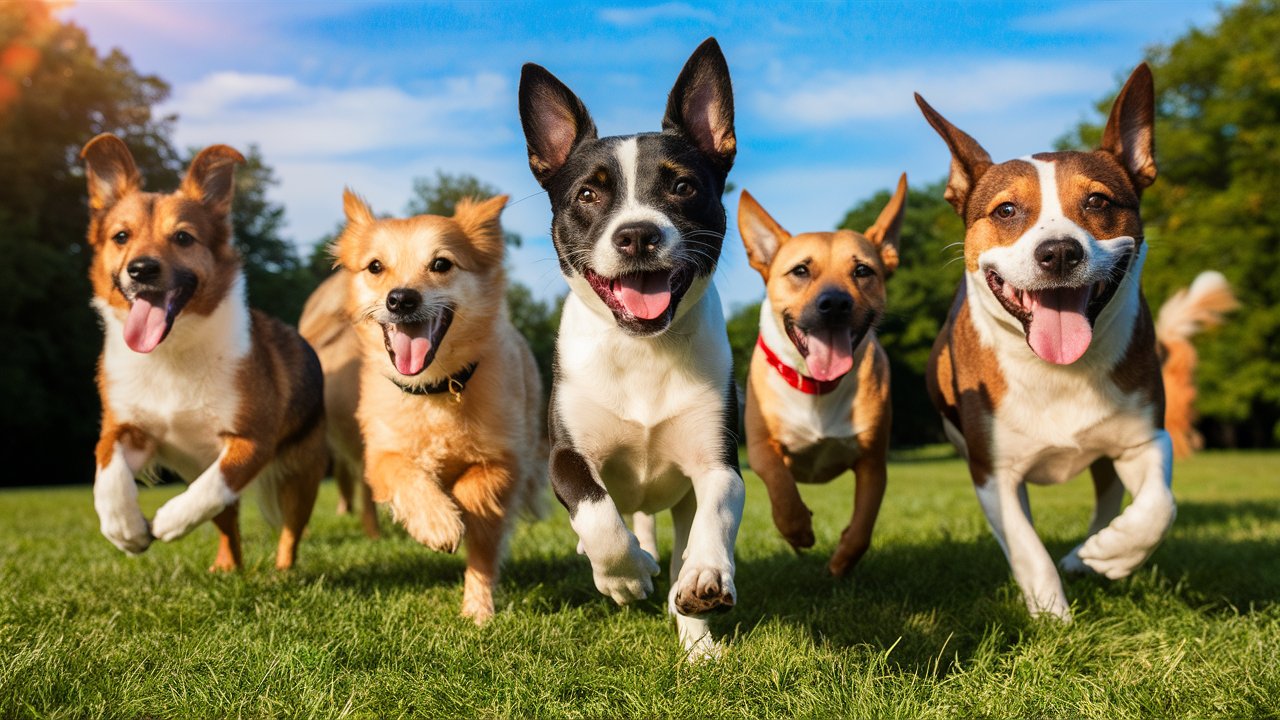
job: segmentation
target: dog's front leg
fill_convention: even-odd
[[[1105,527],[1099,530],[1063,560],[1069,562],[1074,554],[1085,567],[1110,579],[1127,577],[1152,554],[1171,526],[1176,514],[1176,505],[1171,491],[1172,443],[1167,431],[1159,430],[1149,442],[1127,450],[1114,459],[1115,471],[1133,499],[1130,505]]]
[[[645,598],[653,591],[653,576],[658,574],[659,568],[654,558],[641,548],[635,535],[628,529],[612,499],[583,456],[571,447],[560,445],[552,449],[550,461],[550,479],[557,497],[569,512],[571,525],[580,538],[580,546],[591,562],[594,582],[598,590],[619,604],[625,604]]]
[[[201,524],[215,517],[238,500],[241,492],[266,465],[272,453],[260,443],[240,436],[228,436],[216,461],[191,483],[184,492],[166,502],[156,513],[152,526],[155,537],[164,541],[172,541],[182,537]]]
[[[152,540],[151,531],[138,503],[138,493],[135,477],[146,465],[154,451],[154,446],[137,432],[130,433],[114,428],[103,433],[97,447],[97,466],[94,485],[94,506],[99,517],[101,533],[119,549],[132,555],[146,551]],[[136,441],[126,443],[126,436]]]
[[[1051,615],[1067,622],[1072,618],[1060,577],[1049,554],[1033,527],[1025,484],[1020,474],[1004,469],[994,474],[975,478],[975,487],[980,503],[995,536],[1005,553],[1029,611],[1034,616]]]
[[[461,543],[465,528],[461,511],[440,485],[436,478],[403,454],[383,451],[368,446],[365,465],[366,479],[372,490],[375,501],[388,503],[393,515],[417,541],[436,551],[454,553]],[[399,482],[387,482],[388,478],[398,478]]]
[[[674,607],[681,614],[695,616],[714,611],[728,611],[736,602],[736,589],[734,583],[734,547],[745,501],[745,487],[740,474],[732,467],[720,466],[693,477],[692,482],[696,506],[689,534],[689,542],[679,577],[674,579]]]
[[[758,404],[750,390],[747,399],[745,418],[748,458],[751,467],[761,479],[768,493],[775,525],[786,541],[797,551],[814,546],[815,538],[812,527],[812,513],[801,498],[794,478],[783,457],[780,445],[771,435],[759,411]]]
[[[854,506],[850,523],[843,531],[828,566],[832,575],[839,577],[845,575],[860,559],[870,546],[872,535],[886,488],[888,441],[886,429],[879,429],[865,442],[853,467],[856,480]]]

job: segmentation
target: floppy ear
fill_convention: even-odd
[[[352,271],[359,271],[358,242],[358,237],[366,227],[374,222],[375,218],[367,203],[350,188],[344,188],[343,199],[343,209],[348,222],[338,237],[330,246],[329,251],[335,260],[335,266],[340,265]]]
[[[751,266],[756,269],[767,282],[769,278],[769,269],[779,247],[792,236],[772,218],[747,191],[743,190],[740,197],[738,208],[738,226]]]
[[[1157,174],[1154,143],[1154,88],[1153,77],[1148,65],[1144,62],[1135,69],[1120,92],[1113,106],[1103,134],[1101,149],[1114,155],[1126,170],[1139,191],[1149,186],[1155,181]]]
[[[530,167],[536,179],[544,186],[563,166],[573,148],[582,141],[596,138],[596,128],[585,106],[572,91],[547,70],[533,63],[523,65],[519,90],[519,110],[526,139]]]
[[[463,198],[457,203],[453,216],[454,221],[460,226],[474,247],[487,258],[494,262],[501,261],[504,251],[504,238],[500,220],[501,213],[509,199],[508,195],[501,195],[482,201],[477,201],[471,198]]]
[[[663,123],[664,130],[680,132],[686,136],[726,174],[732,166],[736,153],[736,137],[734,129],[734,109],[731,81],[726,61],[716,40],[708,37],[694,52],[686,63],[670,93]]]
[[[182,183],[181,190],[188,196],[201,202],[213,212],[224,215],[229,213],[234,192],[234,165],[246,162],[244,158],[237,150],[225,145],[213,145],[201,151],[192,162]]]
[[[891,276],[899,264],[899,254],[898,250],[908,188],[906,172],[900,176],[896,190],[872,226],[867,229],[864,234],[871,242],[879,247],[881,258],[887,273]]]
[[[126,194],[140,189],[141,179],[129,149],[120,139],[113,135],[105,133],[97,136],[88,142],[79,155],[85,161],[90,210],[95,214],[112,206]]]
[[[972,137],[955,127],[932,108],[917,92],[915,98],[925,117],[929,123],[947,143],[952,155],[950,174],[944,196],[962,218],[964,217],[964,207],[970,192],[978,180],[992,165],[991,157]]]

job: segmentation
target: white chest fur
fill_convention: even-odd
[[[117,422],[138,426],[157,442],[160,461],[190,480],[215,461],[221,449],[220,434],[231,430],[241,403],[236,377],[250,348],[250,316],[244,300],[243,281],[238,279],[223,302],[209,316],[179,315],[168,338],[149,354],[135,353],[123,341],[124,313],[99,300],[93,301],[104,323],[105,343],[102,364],[105,392],[104,400]]]
[[[722,465],[725,401],[730,375],[731,359],[717,292],[709,284],[704,294],[662,336],[636,339],[620,331],[612,319],[586,306],[575,292],[565,302],[558,344],[559,377],[556,392],[557,411],[576,448],[599,472],[620,512],[654,512],[671,506],[689,490],[689,477]]]

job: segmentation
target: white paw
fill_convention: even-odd
[[[1094,574],[1094,570],[1084,563],[1079,554],[1083,544],[1078,546],[1059,560],[1058,567],[1065,573],[1073,575],[1087,575]]]
[[[1069,624],[1073,619],[1072,613],[1064,597],[1059,596],[1047,602],[1041,603],[1029,598],[1027,599],[1028,609],[1031,616],[1038,619],[1058,620]]]
[[[103,535],[119,549],[131,555],[140,554],[148,548],[153,538],[145,517],[136,506],[130,509],[119,509],[118,511],[100,512],[100,528]]]
[[[410,535],[419,542],[437,552],[454,553],[460,545],[465,531],[465,525],[459,512],[451,505],[447,508],[438,507],[427,511],[422,504],[414,506],[420,510],[412,515],[400,514],[398,507],[393,504],[393,510],[397,510],[396,514]]]
[[[688,562],[681,570],[680,575],[673,589],[673,604],[678,613],[690,616],[696,616],[717,611],[727,611],[736,604],[736,592],[731,569],[712,566],[699,566]]]
[[[686,660],[691,663],[696,663],[720,659],[723,655],[725,649],[723,644],[713,639],[708,632],[697,638],[683,643],[686,654]]]
[[[629,546],[628,553],[614,562],[598,566],[593,562],[593,578],[597,589],[620,605],[642,600],[652,593],[654,587],[652,578],[660,572],[659,566],[653,558],[634,541]]]
[[[237,500],[238,496],[226,484],[220,473],[202,475],[182,493],[166,502],[156,513],[152,523],[152,532],[157,539],[168,542],[181,538],[203,523],[213,518]]]

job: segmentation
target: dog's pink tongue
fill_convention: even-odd
[[[129,348],[136,352],[148,353],[154,350],[164,338],[167,330],[167,310],[164,304],[156,305],[140,296],[133,302],[124,326],[124,338]]]
[[[423,336],[413,335],[405,332],[398,327],[392,326],[388,332],[395,358],[395,364],[397,371],[403,375],[410,376],[418,374],[424,369],[426,357],[431,347],[431,342],[424,331]]]
[[[614,294],[627,310],[638,318],[648,320],[661,316],[667,309],[671,300],[670,277],[662,273],[654,272],[625,275],[614,281]]]
[[[1027,307],[1033,315],[1027,333],[1029,345],[1038,357],[1048,362],[1064,365],[1073,363],[1085,353],[1091,343],[1092,329],[1086,315],[1087,307],[1091,293],[1091,286],[1078,288],[1060,288],[1038,291],[1027,291]]]
[[[821,330],[810,333],[807,337],[807,347],[808,353],[805,357],[805,363],[812,378],[821,381],[830,381],[840,378],[851,370],[853,362],[853,350],[851,342],[851,329],[846,327],[833,330]]]

